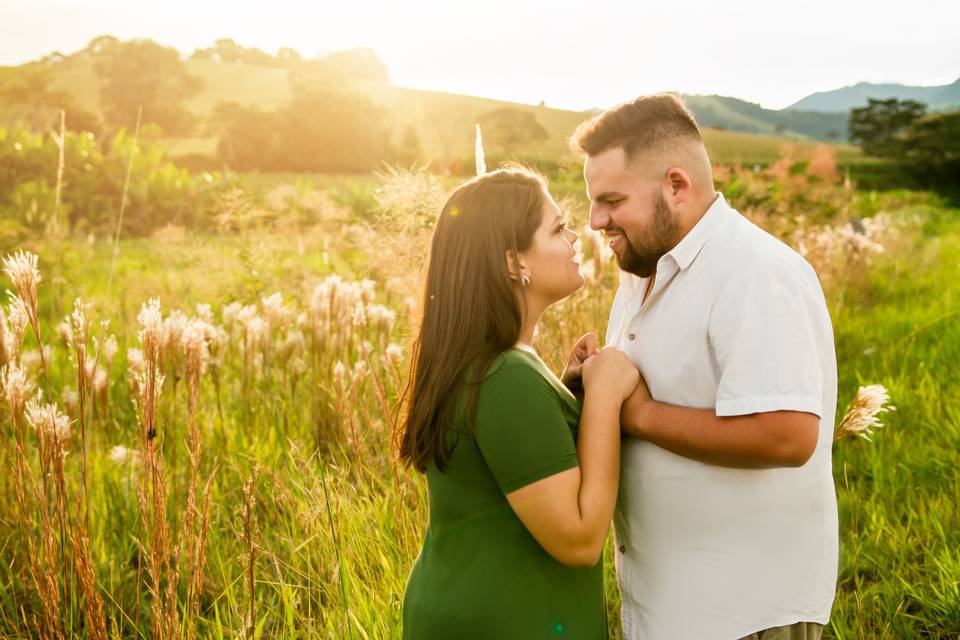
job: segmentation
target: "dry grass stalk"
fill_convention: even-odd
[[[26,421],[34,430],[38,446],[39,478],[34,478],[19,446],[21,469],[32,491],[40,526],[40,544],[38,549],[33,539],[33,522],[28,522],[27,548],[30,571],[43,611],[42,617],[35,621],[38,633],[45,638],[64,638],[61,616],[62,605],[69,593],[68,571],[69,566],[66,560],[66,548],[68,516],[66,506],[66,486],[63,463],[67,452],[67,444],[70,434],[70,420],[57,409],[56,405],[42,403],[42,396],[39,392],[37,397],[27,402],[24,411]],[[54,534],[59,529],[59,544]],[[23,505],[25,514],[28,509]]]
[[[212,474],[206,484],[202,511],[197,508],[197,499],[202,451],[202,436],[197,417],[197,408],[201,376],[206,370],[209,357],[206,322],[195,318],[188,322],[181,335],[183,359],[188,389],[188,440],[190,465],[190,475],[179,548],[177,553],[179,561],[185,544],[187,551],[187,600],[184,608],[188,612],[187,637],[196,638],[195,622],[199,612],[199,596],[202,585],[206,535],[209,527],[209,509]]]
[[[143,537],[140,541],[142,555],[150,582],[148,588],[153,600],[151,611],[151,637],[162,640],[174,637],[178,626],[178,615],[175,586],[178,581],[177,566],[171,568],[170,535],[167,519],[167,488],[162,451],[157,442],[158,431],[157,418],[160,393],[164,379],[160,366],[164,335],[164,327],[158,300],[152,299],[142,306],[138,319],[140,326],[139,337],[143,359],[143,370],[135,374],[139,393],[135,401],[139,410],[141,437],[141,477],[138,493]],[[171,583],[175,587],[171,595]]]
[[[242,507],[241,517],[243,528],[243,537],[245,549],[244,557],[245,567],[245,579],[248,595],[248,611],[245,617],[245,624],[243,630],[243,637],[255,638],[256,620],[255,595],[256,585],[255,567],[258,547],[256,542],[257,532],[257,520],[255,512],[256,504],[256,484],[260,466],[256,465],[243,488],[244,500]]]
[[[71,544],[73,552],[74,569],[82,592],[87,604],[83,609],[87,621],[87,637],[97,640],[107,640],[108,636],[103,611],[103,602],[96,588],[95,570],[93,564],[88,531],[83,525],[81,521],[83,507],[78,496],[76,506],[76,514],[78,525],[71,533]]]
[[[879,414],[896,410],[895,406],[889,404],[889,393],[883,385],[868,385],[859,388],[852,404],[845,414],[836,430],[834,437],[834,442],[847,438],[859,437],[870,441],[874,429],[883,426],[878,418]]]

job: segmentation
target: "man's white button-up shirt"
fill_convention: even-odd
[[[652,640],[735,640],[759,630],[801,621],[827,623],[835,592],[838,560],[838,518],[831,464],[831,449],[836,407],[837,377],[832,327],[821,286],[812,267],[796,252],[740,215],[720,195],[686,236],[659,261],[652,290],[644,301],[648,280],[623,272],[609,318],[605,342],[623,350],[639,368],[655,400],[673,405],[714,410],[719,417],[783,410],[810,412],[821,417],[816,453],[802,467],[756,470],[724,468],[693,461],[636,438],[623,439],[620,493],[615,518],[617,575],[622,595],[622,621],[625,638]]]

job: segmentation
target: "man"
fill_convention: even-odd
[[[606,343],[626,351],[646,381],[624,405],[621,484],[615,520],[617,576],[622,596],[622,626],[626,639],[668,640],[819,638],[834,599],[838,558],[837,508],[831,466],[831,446],[836,407],[836,365],[832,327],[819,281],[812,267],[797,253],[741,216],[714,190],[711,166],[696,122],[678,96],[656,94],[622,104],[579,126],[571,142],[583,154],[592,229],[605,231],[621,269],[620,284],[609,316]]]

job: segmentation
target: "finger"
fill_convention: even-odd
[[[598,350],[598,346],[599,342],[597,334],[593,332],[590,332],[584,335],[582,339],[584,342],[585,347],[588,354],[593,354]]]

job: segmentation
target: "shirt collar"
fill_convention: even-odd
[[[727,219],[730,214],[736,212],[726,202],[722,194],[718,192],[717,197],[700,219],[672,250],[666,254],[676,263],[680,270],[686,270],[693,262],[698,255],[712,233]],[[639,311],[649,278],[643,278],[619,269],[619,285],[626,297],[629,312],[634,315]]]
[[[677,245],[666,254],[673,259],[681,270],[686,270],[692,263],[698,255],[709,237],[727,217],[733,211],[726,202],[722,194],[718,192],[717,197],[700,219],[680,241]]]

